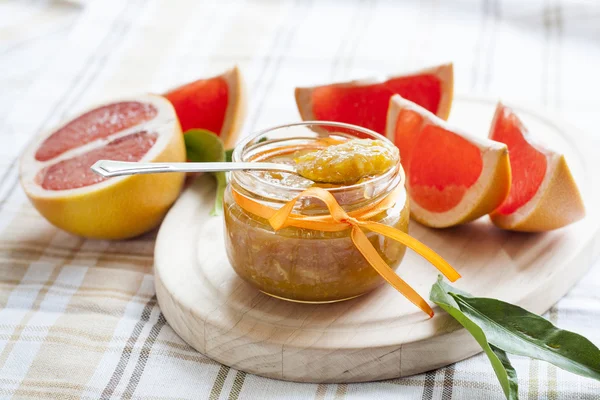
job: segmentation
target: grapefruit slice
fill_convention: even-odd
[[[142,95],[97,107],[85,112],[58,128],[43,134],[27,147],[20,160],[20,180],[25,192],[37,210],[52,224],[69,232],[86,237],[108,239],[121,239],[139,235],[157,226],[170,206],[178,196],[183,183],[184,174],[161,174],[103,178],[93,173],[89,168],[99,159],[109,159],[127,161],[185,161],[186,157],[183,137],[173,106],[162,96]]]
[[[314,87],[296,88],[295,92],[296,102],[300,113],[303,120],[323,120],[341,122],[357,125],[373,130],[383,135],[386,123],[386,115],[390,98],[395,94],[399,94],[403,97],[420,105],[443,119],[447,119],[450,111],[453,94],[453,67],[450,63],[380,80],[371,79],[365,80],[360,80]]]
[[[237,139],[245,114],[245,92],[242,77],[239,68],[235,67],[218,76],[194,81],[169,91],[165,95],[174,106],[183,132],[192,129],[203,129],[208,130],[220,136],[227,148],[233,147]]]
[[[508,151],[506,145],[484,138],[478,138],[453,127],[424,108],[395,94],[391,99],[387,117],[386,136],[396,144],[400,151],[401,162],[407,175],[407,190],[411,199],[411,216],[419,222],[430,227],[443,228],[471,221],[491,212],[503,202],[508,194],[511,178]]]
[[[508,146],[513,179],[508,197],[490,216],[494,224],[501,228],[510,230],[532,232],[547,231],[563,227],[583,218],[585,213],[584,205],[577,187],[563,154],[555,152],[533,141],[527,129],[512,110],[499,103],[494,116],[489,135],[491,139],[504,143]]]

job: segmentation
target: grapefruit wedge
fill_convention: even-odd
[[[300,113],[303,120],[322,120],[349,123],[367,128],[383,134],[386,126],[386,116],[390,98],[395,94],[399,94],[403,97],[420,105],[443,119],[447,119],[450,111],[453,94],[453,67],[450,63],[380,80],[371,79],[346,82],[314,87],[296,88],[295,92],[296,102]]]
[[[203,129],[208,130],[220,136],[227,148],[233,147],[237,139],[245,114],[245,92],[242,77],[239,68],[235,67],[218,76],[197,80],[174,89],[164,95],[173,105],[180,121],[183,132],[192,129]]]
[[[411,216],[419,222],[430,227],[443,228],[471,221],[491,212],[499,206],[507,197],[510,185],[511,175],[507,148],[504,144],[484,138],[475,137],[452,126],[417,104],[396,95],[391,98],[387,117],[386,136],[396,144],[400,151],[401,162],[407,175],[407,190],[411,199]]]
[[[173,106],[162,96],[142,95],[103,105],[86,111],[60,127],[43,134],[27,147],[20,160],[20,180],[25,192],[37,210],[52,224],[69,232],[86,237],[106,239],[122,239],[139,235],[157,226],[170,206],[177,198],[183,184],[184,174],[160,174],[102,178],[91,171],[90,167],[99,159],[108,159],[126,161],[185,161],[186,157],[183,137]]]
[[[555,152],[533,141],[524,125],[512,110],[499,103],[494,116],[489,135],[491,139],[504,143],[508,146],[513,179],[508,197],[490,216],[494,224],[501,228],[510,230],[532,232],[547,231],[563,227],[583,218],[585,213],[584,205],[577,187],[563,154]]]

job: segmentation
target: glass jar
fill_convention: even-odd
[[[266,294],[290,301],[314,303],[336,302],[360,296],[380,286],[384,281],[353,244],[350,236],[351,228],[341,231],[331,232],[288,226],[275,232],[267,220],[247,211],[236,202],[234,192],[263,205],[278,209],[301,193],[305,188],[298,184],[293,175],[276,180],[270,179],[264,173],[237,171],[232,173],[224,198],[225,244],[230,263],[240,277]],[[232,158],[234,162],[249,162],[263,160],[263,154],[276,154],[279,149],[306,148],[328,139],[341,140],[360,138],[379,139],[391,144],[387,139],[372,131],[351,125],[332,122],[301,122],[268,129],[246,139],[235,148]],[[404,187],[404,173],[399,160],[396,165],[383,174],[352,185],[326,188],[347,213],[379,202],[392,193],[399,193],[394,205],[369,219],[395,228],[404,232],[408,232],[409,210],[407,197]],[[379,255],[393,270],[399,266],[406,249],[403,244],[372,232],[365,233]],[[295,205],[293,213],[305,216],[330,215],[323,201],[303,196]]]

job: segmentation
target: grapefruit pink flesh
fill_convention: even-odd
[[[401,156],[401,162],[408,176],[409,190],[414,201],[424,208],[434,212],[445,212],[458,205],[469,187],[475,183],[480,175],[483,167],[481,155],[479,148],[460,136],[443,128],[428,124],[423,124],[424,118],[413,110],[402,109],[398,115],[395,128],[395,142],[399,148]],[[418,157],[413,156],[418,151]]]
[[[90,111],[69,122],[51,135],[42,143],[35,154],[35,160],[40,161],[48,161],[71,149],[84,145],[98,139],[107,137],[113,134],[150,120],[156,116],[157,110],[152,104],[130,101],[110,104]]]
[[[107,179],[95,174],[90,168],[97,160],[106,159],[121,161],[139,161],[152,147],[158,138],[157,134],[143,131],[135,133],[115,139],[104,146],[74,157],[60,161],[45,168],[38,173],[35,179],[42,188],[48,190],[62,190],[73,189],[87,186],[101,182]]]
[[[432,74],[424,74],[391,79],[382,83],[368,85],[350,86],[336,85],[317,87],[312,91],[312,106],[315,119],[349,123],[367,128],[383,134],[385,129],[386,121],[386,116],[390,98],[395,94],[399,94],[403,97],[416,103],[435,114],[438,110],[441,98],[442,83],[438,77]]]
[[[224,124],[229,98],[229,87],[227,81],[221,76],[213,78],[198,80],[169,92],[165,96],[173,105],[177,112],[183,132],[195,128],[201,128],[219,134]]]
[[[527,134],[527,130],[515,114],[509,108],[503,107],[496,119],[492,131],[491,139],[504,143],[508,146],[512,173],[512,182],[508,197],[505,201],[496,211],[502,214],[511,214],[524,205],[537,193],[544,179],[547,169],[547,160],[545,154],[538,150],[526,140],[524,134]]]
[[[401,110],[398,114],[394,129],[394,142],[400,151],[401,157],[401,162],[406,173],[408,172],[411,162],[414,149],[424,120],[422,116],[415,112],[408,110]]]
[[[464,138],[448,130],[432,125],[425,125],[416,139],[413,151],[418,152],[418,156],[409,157],[410,163],[406,167],[408,175],[409,190],[414,201],[427,210],[439,213],[449,211],[459,204],[470,187],[475,184],[483,169],[482,155],[480,149]]]

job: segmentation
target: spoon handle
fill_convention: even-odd
[[[131,162],[107,160],[100,160],[91,166],[92,171],[104,177],[111,177],[127,175],[173,172],[207,172],[230,171],[263,170],[278,171],[292,173],[297,173],[295,169],[292,165],[264,162],[238,162],[234,163],[228,162],[181,162],[177,163],[163,162],[150,163],[138,162]]]

